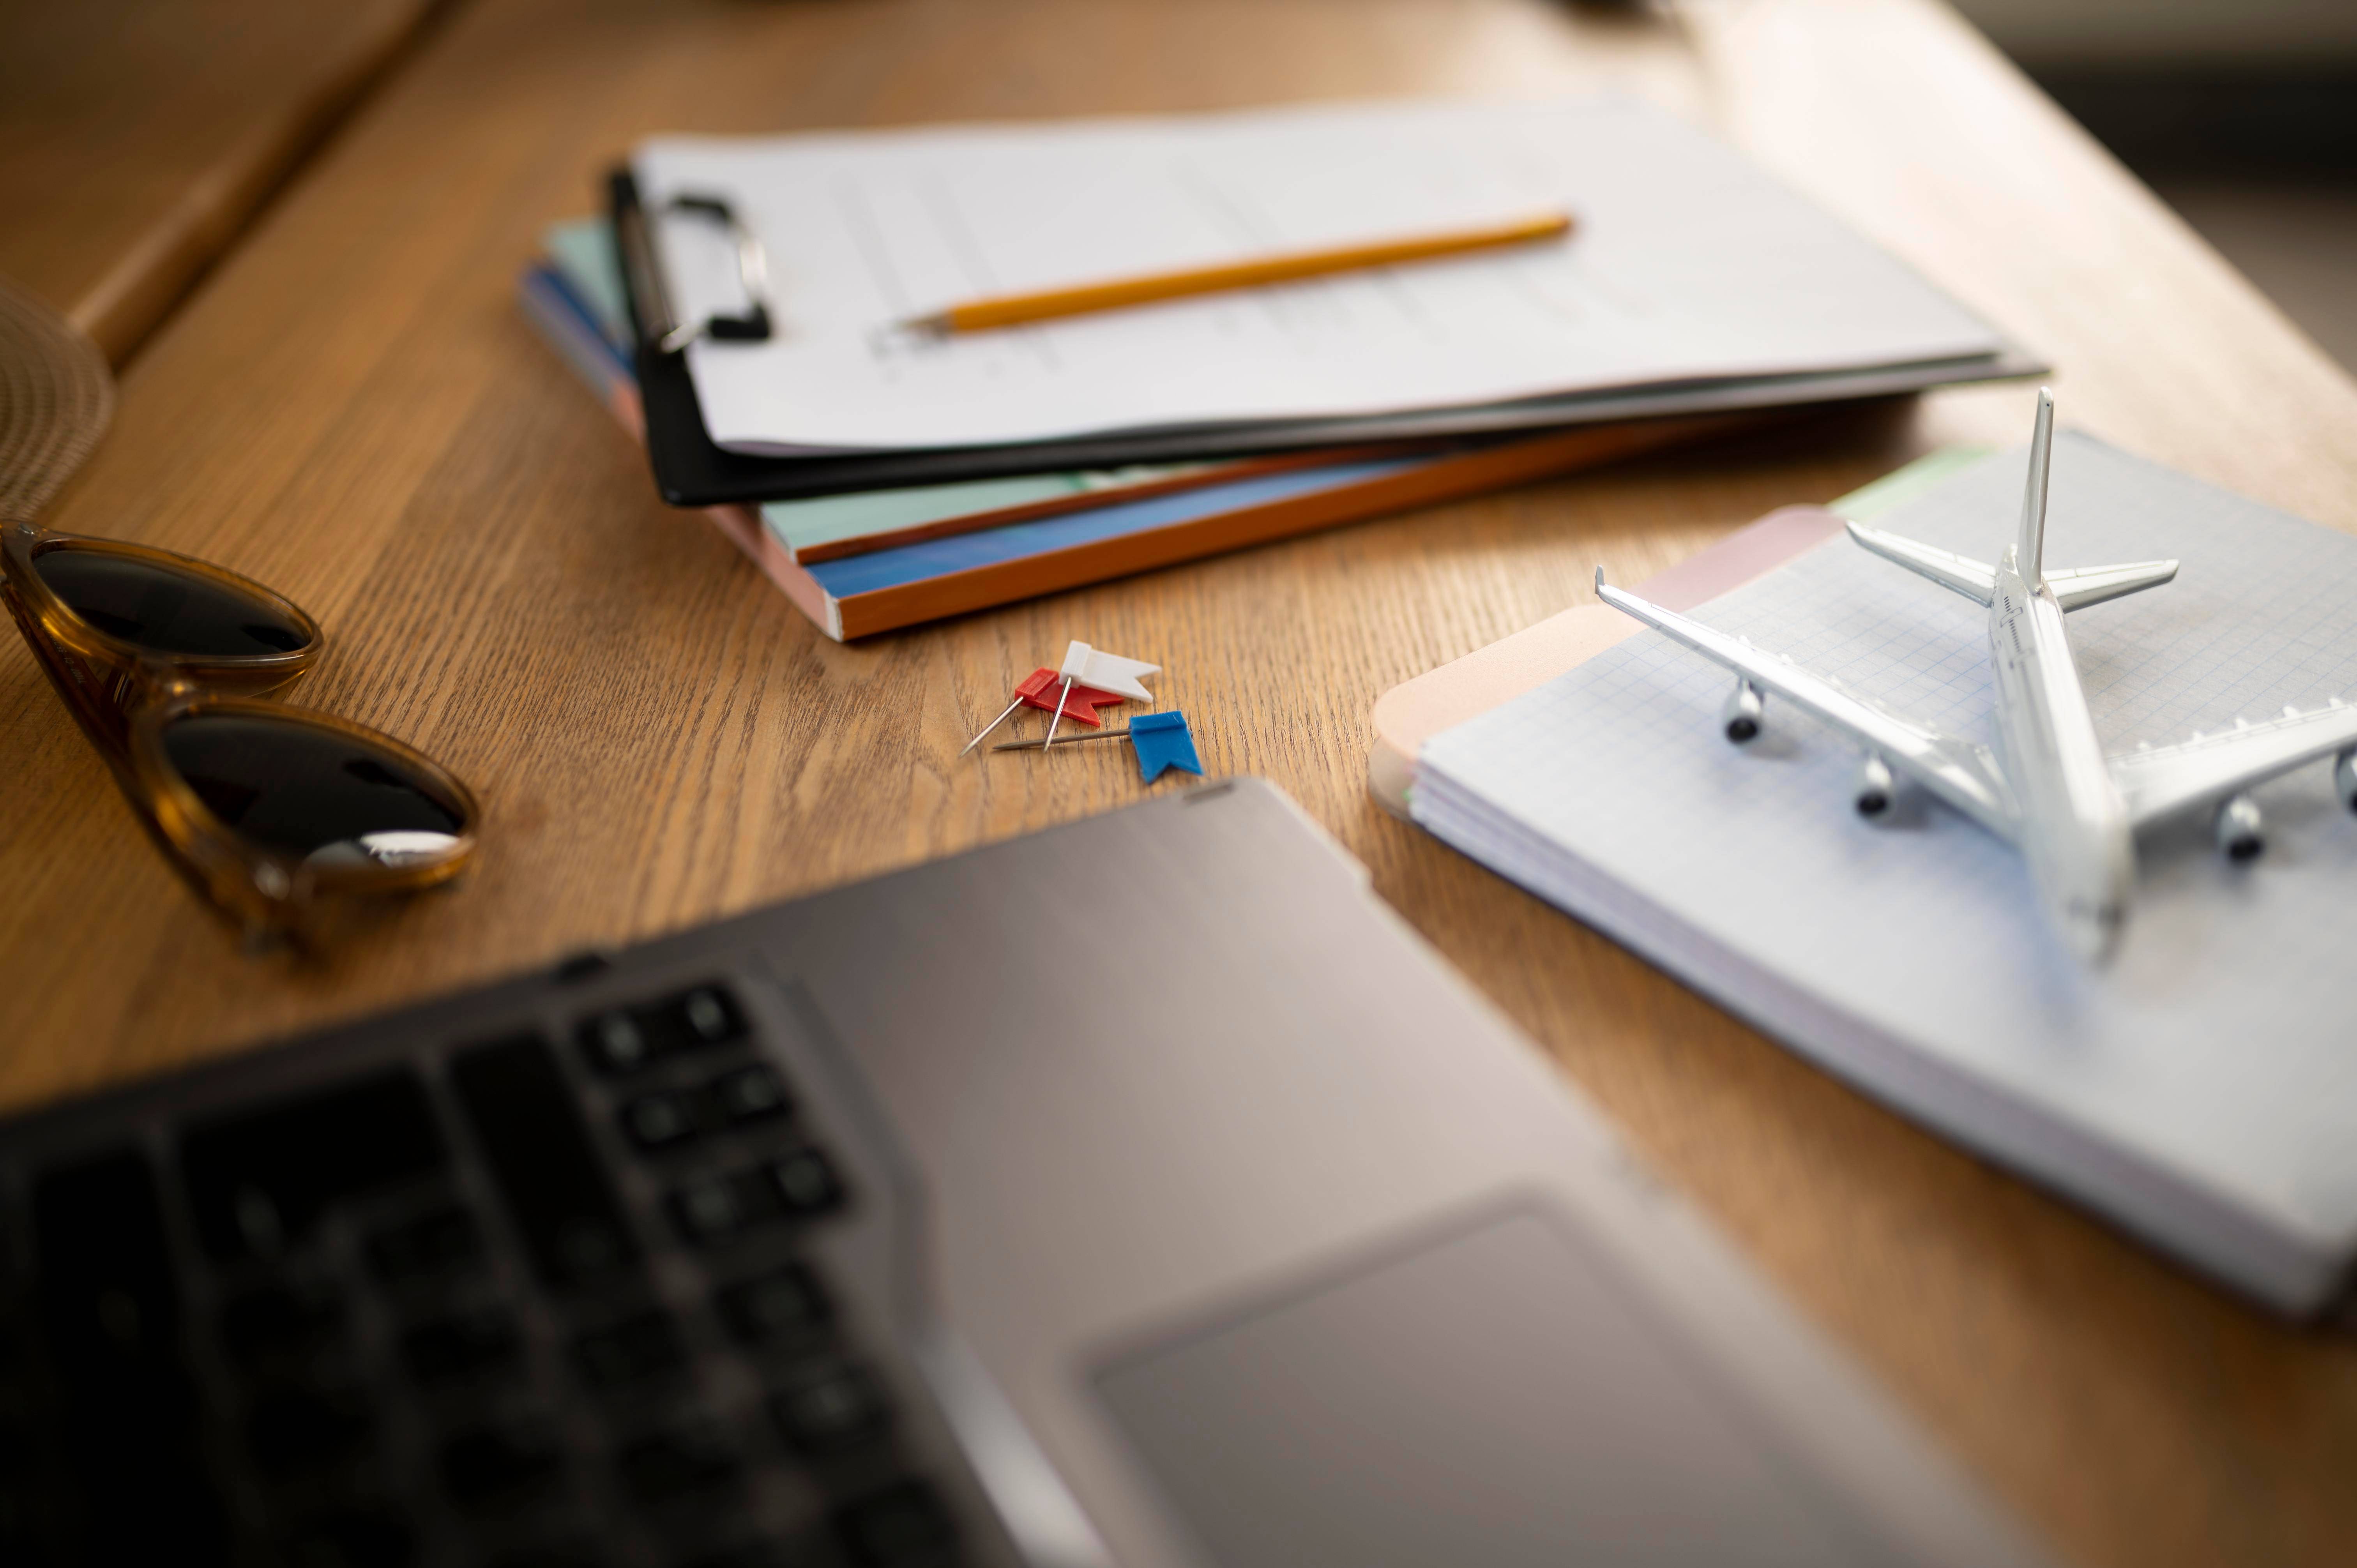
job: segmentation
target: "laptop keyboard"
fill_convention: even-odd
[[[521,983],[525,1006],[444,1004],[0,1128],[0,1560],[10,1563],[282,1564],[288,1568],[932,1568],[1003,1559],[969,1472],[888,1322],[890,1232],[907,1222],[885,1159],[815,1095],[781,989],[713,979],[646,990],[608,975],[576,1004],[552,983]]]

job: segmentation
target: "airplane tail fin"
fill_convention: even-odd
[[[2041,388],[2028,467],[2028,476],[2016,557],[2017,568],[2027,582],[2034,586],[2043,578],[2042,553],[2051,450],[2053,399],[2050,388]]]
[[[2016,561],[2022,577],[2034,587],[2041,583],[2050,589],[2062,610],[2075,610],[2171,582],[2179,565],[2176,560],[2139,562],[2046,574],[2042,559],[2051,454],[2053,399],[2050,388],[2041,388],[2028,468],[2028,475]]]

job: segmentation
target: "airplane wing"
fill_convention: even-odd
[[[1598,568],[1596,589],[1605,602],[1830,725],[1899,772],[2002,838],[2012,840],[2018,833],[2018,811],[2008,782],[1986,748],[1899,718],[1773,654],[1607,585]]]
[[[2303,764],[2357,745],[2357,708],[2335,699],[2326,707],[2301,713],[2287,708],[2279,718],[2205,736],[2178,745],[2119,754],[2108,759],[2113,779],[2136,824],[2216,802]]]

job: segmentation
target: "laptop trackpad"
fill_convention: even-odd
[[[1531,1208],[1491,1218],[1243,1306],[1235,1314],[1123,1355],[1092,1376],[1097,1393],[1178,1514],[1222,1568],[1563,1568],[1566,1564],[1803,1564],[1886,1560],[1682,1341],[1563,1219]]]

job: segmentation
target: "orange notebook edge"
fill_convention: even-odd
[[[1758,424],[1762,414],[1743,413],[1586,426],[1437,460],[1353,485],[958,572],[838,600],[845,639],[848,639],[1079,586],[1601,464]]]
[[[1417,757],[1426,740],[1559,677],[1642,628],[1640,623],[1598,602],[1574,607],[1385,691],[1372,707],[1368,787],[1379,805],[1404,820],[1408,819]],[[1754,580],[1840,532],[1843,520],[1821,507],[1792,506],[1769,513],[1635,588],[1667,608],[1684,611]]]

